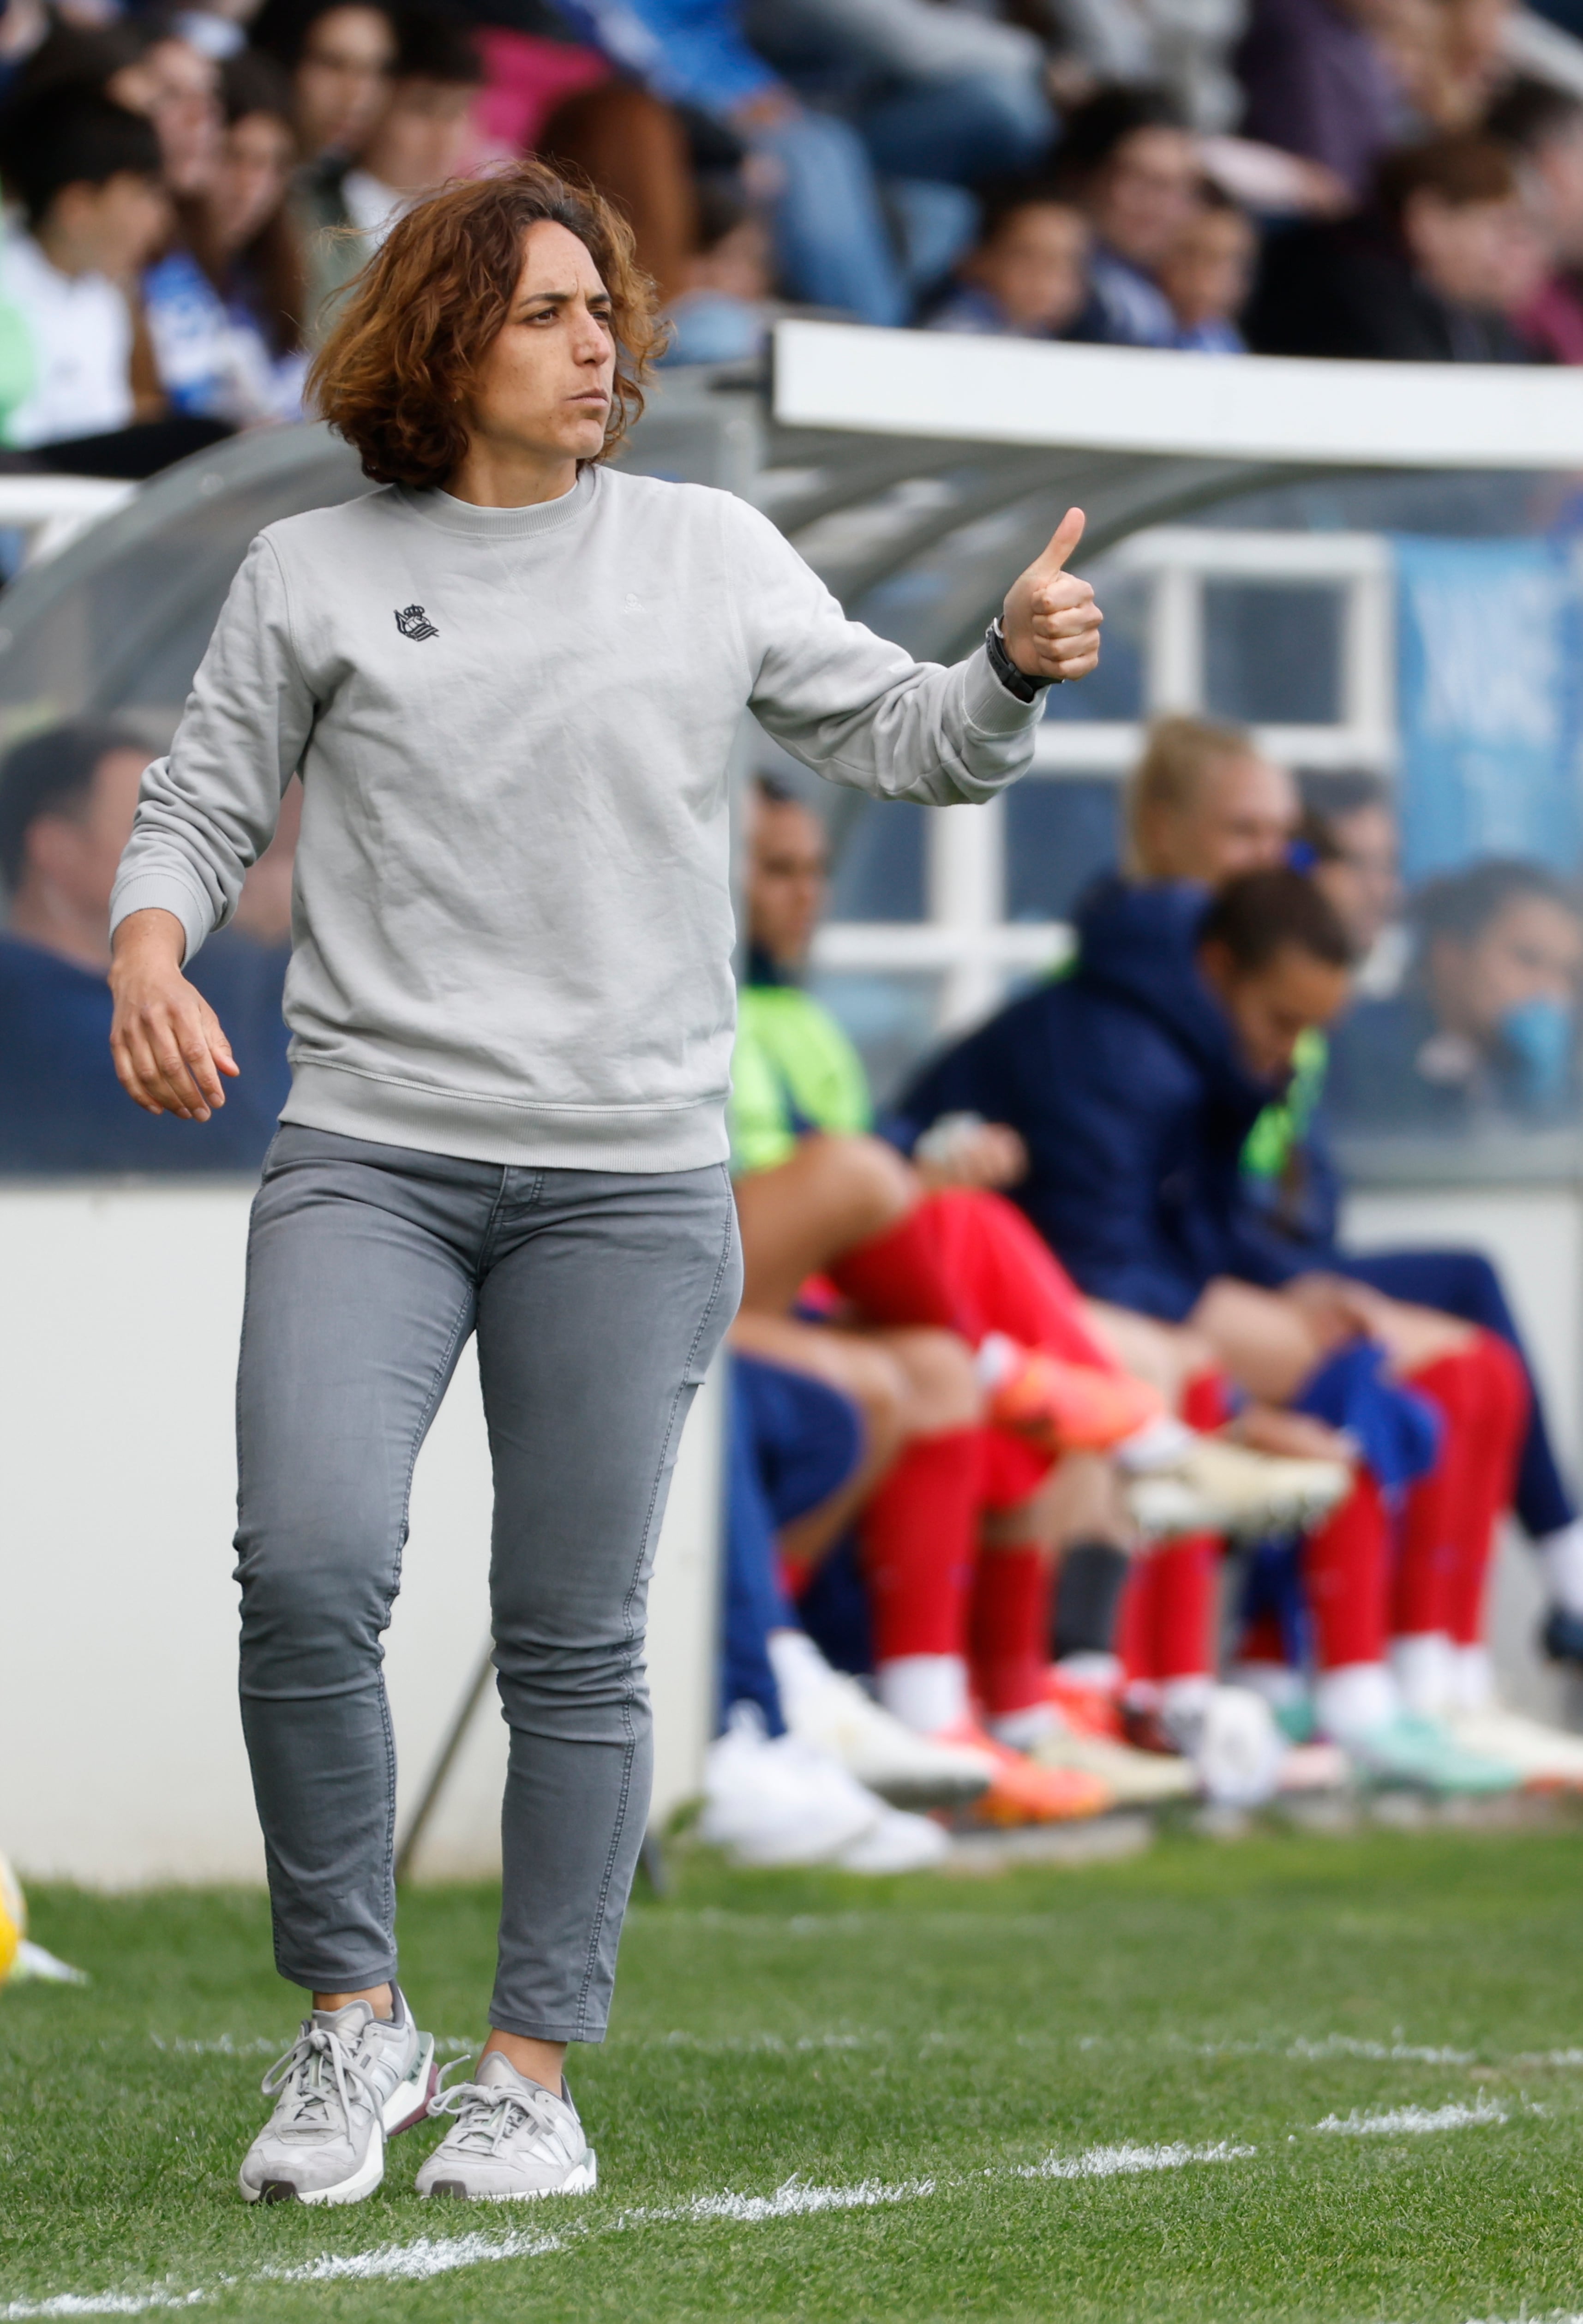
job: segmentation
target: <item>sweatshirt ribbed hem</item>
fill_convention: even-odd
[[[723,1098],[688,1106],[657,1108],[539,1108],[430,1090],[318,1064],[298,1064],[281,1120],[299,1126],[460,1158],[521,1167],[559,1167],[654,1175],[705,1167],[729,1159]]]

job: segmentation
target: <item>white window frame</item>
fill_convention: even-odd
[[[1205,694],[1205,589],[1210,581],[1330,582],[1342,594],[1339,720],[1324,724],[1257,726],[1253,731],[1259,748],[1278,761],[1308,769],[1360,767],[1390,777],[1397,756],[1394,585],[1389,544],[1381,535],[1355,531],[1319,533],[1164,525],[1125,540],[1105,560],[1109,572],[1144,576],[1148,591],[1144,687],[1146,714],[1202,712]],[[817,968],[841,973],[932,973],[941,979],[935,1029],[943,1035],[961,1029],[993,1010],[1011,979],[1055,965],[1071,952],[1072,932],[1064,923],[1009,922],[1005,916],[1006,817],[1003,801],[933,810],[925,830],[925,918],[912,923],[833,922],[821,929],[814,955]],[[1031,779],[1123,779],[1143,748],[1143,722],[1045,720],[1037,730]]]

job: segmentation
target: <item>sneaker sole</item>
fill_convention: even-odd
[[[333,2186],[304,2191],[290,2181],[280,2180],[267,2181],[256,2190],[239,2180],[244,2199],[252,2203],[294,2201],[308,2205],[328,2206],[352,2204],[365,2199],[381,2185],[384,2173],[384,2136],[382,2129],[372,2140],[362,2165],[345,2180]]]
[[[959,1807],[970,1804],[989,1788],[991,1777],[963,1771],[961,1775],[925,1776],[866,1768],[859,1759],[843,1762],[855,1779],[895,1807],[915,1812],[934,1807]]]
[[[528,2200],[594,2192],[597,2184],[597,2166],[595,2152],[589,2150],[584,2163],[570,2170],[559,2186],[475,2193],[461,2180],[443,2180],[419,2192],[424,2200],[441,2199],[498,2202]]]
[[[258,2190],[239,2180],[242,2194],[249,2203],[296,2201],[309,2205],[346,2205],[363,2200],[378,2188],[384,2175],[384,2147],[388,2139],[417,2126],[427,2117],[429,2103],[437,2089],[438,2074],[432,2035],[420,2035],[418,2054],[411,2069],[384,2104],[379,2138],[372,2140],[363,2164],[345,2181],[331,2187],[303,2191],[288,2180],[266,2181]]]

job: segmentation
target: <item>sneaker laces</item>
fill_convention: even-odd
[[[516,2088],[463,2080],[447,2085],[446,2077],[467,2061],[459,2061],[445,2070],[428,2110],[431,2116],[456,2116],[458,2128],[446,2136],[474,2153],[498,2153],[521,2121],[548,2137],[560,2132],[554,2095],[529,2084]]]
[[[377,2115],[382,2105],[381,2094],[370,2068],[350,2049],[337,2031],[309,2023],[293,2044],[267,2071],[260,2086],[264,2097],[290,2092],[281,2102],[291,2109],[281,2127],[305,2130],[325,2130],[332,2127],[331,2099],[339,2100],[343,2122],[350,2122],[354,2089]]]

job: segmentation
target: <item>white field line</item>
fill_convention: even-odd
[[[1221,2142],[1195,2148],[1183,2144],[1146,2146],[1129,2143],[1092,2148],[1074,2158],[1051,2155],[1039,2164],[1017,2168],[1010,2174],[1018,2178],[1056,2180],[1110,2177],[1170,2170],[1194,2163],[1226,2162],[1251,2157],[1257,2152],[1255,2146]]]
[[[1375,2061],[1468,2065],[1476,2061],[1477,2052],[1451,2048],[1410,2044],[1397,2038],[1388,2043],[1334,2034],[1317,2040],[1302,2036],[1283,2045],[1264,2041],[1201,2043],[1197,2053],[1205,2056],[1240,2055],[1276,2055],[1306,2061],[1320,2061],[1333,2058],[1358,2058]],[[1544,2062],[1583,2062],[1582,2051],[1570,2059],[1558,2052]]]
[[[1508,2111],[1482,2095],[1471,2105],[1451,2102],[1432,2109],[1412,2106],[1385,2109],[1354,2110],[1345,2118],[1333,2114],[1313,2126],[1317,2132],[1358,2135],[1391,2135],[1435,2134],[1476,2126],[1503,2125],[1509,2120]]]
[[[207,2055],[240,2058],[279,2055],[283,2043],[279,2034],[271,2036],[240,2037],[225,2033],[210,2039],[162,2036],[152,2030],[147,2037],[153,2047],[165,2053],[186,2055]],[[482,2036],[436,2037],[436,2052],[458,2054],[482,2048]]]
[[[161,2286],[143,2293],[61,2294],[38,2302],[14,2301],[0,2310],[0,2324],[57,2317],[127,2315],[198,2304],[229,2288],[264,2282],[296,2283],[383,2280],[424,2281],[474,2266],[556,2254],[590,2235],[607,2236],[658,2225],[701,2224],[722,2219],[745,2224],[912,2202],[987,2178],[1052,2180],[1103,2179],[1248,2158],[1256,2149],[1221,2142],[1208,2146],[1124,2144],[1092,2148],[1072,2158],[1052,2154],[1037,2164],[1003,2169],[991,2166],[973,2179],[927,2178],[890,2184],[870,2181],[845,2187],[809,2186],[793,2178],[767,2198],[728,2192],[701,2196],[679,2205],[634,2209],[594,2227],[575,2226],[562,2233],[473,2234],[383,2246],[356,2254],[328,2254],[297,2266],[263,2268],[180,2293]]]

